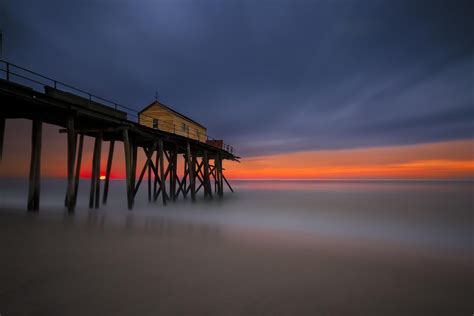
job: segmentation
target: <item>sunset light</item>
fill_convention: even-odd
[[[309,151],[277,155],[250,157],[239,163],[230,164],[226,171],[229,177],[235,179],[474,179],[474,165],[472,149],[474,145],[474,140],[454,141],[415,145],[378,147],[358,149]]]

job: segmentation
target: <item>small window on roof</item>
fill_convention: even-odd
[[[154,118],[153,119],[152,127],[155,129],[158,129],[158,119]]]

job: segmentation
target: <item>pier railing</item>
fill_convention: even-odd
[[[42,93],[45,86],[52,87],[61,91],[68,92],[86,98],[92,102],[96,102],[101,104],[126,113],[129,120],[138,123],[140,118],[145,118],[152,121],[156,118],[140,113],[136,109],[123,105],[119,103],[83,90],[58,80],[46,76],[20,66],[11,63],[4,60],[0,60],[0,71],[4,80],[22,84]],[[201,141],[216,140],[208,135],[203,135],[188,129],[181,132],[181,126],[176,126],[175,124],[159,120],[158,125],[159,130],[166,126],[165,130],[183,136]],[[235,153],[234,147],[224,143],[221,149],[233,154]]]

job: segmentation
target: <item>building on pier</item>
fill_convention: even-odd
[[[188,117],[176,111],[170,107],[156,100],[140,111],[138,120],[139,124],[152,128],[182,136],[202,142],[207,142],[207,132],[204,126]]]

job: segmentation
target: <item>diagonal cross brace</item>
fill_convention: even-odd
[[[146,156],[146,162],[145,162],[139,177],[139,179],[135,186],[133,193],[135,197],[137,193],[144,176],[145,173],[148,166],[152,169],[153,173],[157,176],[157,170],[153,163],[152,158],[153,153],[156,149],[157,144],[155,142],[148,150],[146,147],[143,147],[144,152]]]

